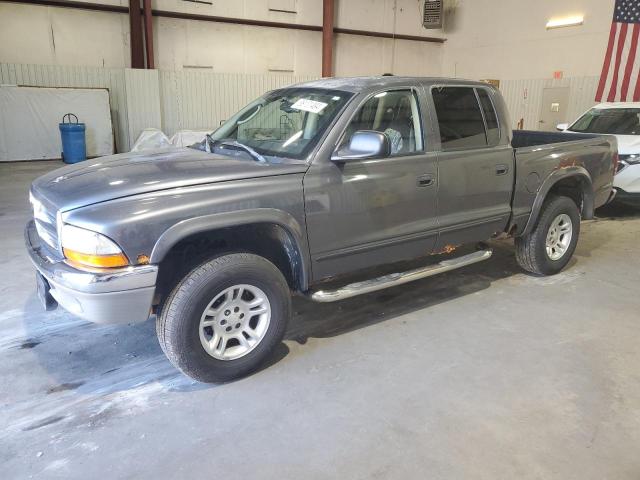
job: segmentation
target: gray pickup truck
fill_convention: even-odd
[[[526,271],[546,275],[557,273],[569,262],[578,241],[581,218],[588,218],[610,198],[618,154],[614,136],[512,131],[501,93],[487,84],[453,79],[378,77],[318,80],[270,92],[243,108],[201,143],[190,147],[115,155],[61,168],[34,180],[30,193],[34,214],[25,231],[26,246],[37,269],[38,292],[47,309],[58,305],[92,322],[138,322],[155,314],[159,341],[169,360],[187,375],[204,382],[228,381],[257,369],[282,339],[291,313],[292,291],[319,302],[330,302],[394,286],[488,259],[492,251],[482,242],[503,234],[514,237],[517,261]],[[399,266],[421,258],[420,267],[402,271]]]

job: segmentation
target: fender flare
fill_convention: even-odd
[[[305,233],[302,227],[291,214],[281,210],[269,208],[252,209],[219,213],[191,218],[179,222],[170,227],[159,237],[154,246],[150,258],[150,263],[155,264],[159,263],[171,249],[180,241],[194,234],[231,227],[255,224],[274,224],[282,228],[290,238],[295,250],[292,268],[299,269],[299,278],[300,286],[303,291],[307,289],[310,276],[310,265]]]
[[[570,166],[553,171],[543,182],[536,195],[532,208],[530,216],[525,228],[519,236],[523,236],[531,232],[536,224],[542,209],[544,202],[552,188],[560,181],[569,178],[575,178],[579,179],[582,187],[583,198],[583,202],[581,214],[584,218],[592,218],[594,209],[594,192],[591,177],[586,169],[580,166]]]

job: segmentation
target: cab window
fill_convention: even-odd
[[[441,146],[442,150],[478,148],[487,146],[487,137],[482,112],[473,87],[434,87],[432,93],[440,132]]]
[[[487,141],[490,146],[498,145],[500,138],[500,132],[498,118],[492,101],[486,89],[481,89],[477,89],[478,95],[483,111],[486,124],[486,129]]]
[[[360,130],[373,130],[386,134],[390,141],[391,151],[391,156],[405,155],[424,150],[418,102],[415,94],[411,89],[405,90],[392,90],[379,93],[371,97],[361,106],[352,119],[340,145],[347,145],[352,134]]]

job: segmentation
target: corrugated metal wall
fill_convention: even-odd
[[[543,89],[551,87],[569,87],[569,104],[566,122],[572,122],[582,113],[596,104],[595,98],[599,77],[575,77],[557,80],[551,79],[521,80],[508,80],[500,82],[500,90],[506,101],[510,114],[513,128],[515,127],[520,119],[524,119],[524,129],[537,130],[541,112]]]
[[[132,147],[136,139],[145,128],[155,128],[162,129],[162,124],[160,104],[160,98],[159,75],[157,70],[129,69],[125,69],[124,73],[125,77],[126,96],[128,117],[128,133]]]
[[[315,77],[280,75],[221,74],[183,70],[184,71],[160,71],[160,90],[163,131],[169,136],[180,130],[189,129],[208,129],[216,127],[224,120],[257,97],[270,90],[292,84],[314,79]]]
[[[124,69],[77,66],[55,66],[0,63],[0,84],[45,87],[107,88],[109,92],[111,110],[116,142],[117,151],[128,151],[130,144],[127,116],[127,100],[125,82]]]
[[[142,70],[75,66],[55,66],[0,63],[0,84],[49,87],[104,88],[109,89],[112,118],[115,132],[117,152],[128,151],[144,128],[160,128],[169,136],[179,130],[188,129],[213,129],[243,106],[266,91],[287,85],[313,79],[314,77],[282,75],[219,74],[210,72]]]
[[[305,76],[278,75],[224,74],[186,70],[178,71],[139,70],[75,66],[49,66],[0,63],[0,84],[57,87],[108,88],[110,99],[117,151],[129,151],[142,129],[150,127],[161,128],[169,137],[181,129],[213,129],[243,106],[266,91],[292,84],[313,79]],[[513,126],[522,118],[526,129],[538,129],[543,90],[548,87],[571,87],[567,121],[571,121],[593,105],[599,77],[577,77],[563,79],[507,80],[501,82],[500,88],[509,109]]]

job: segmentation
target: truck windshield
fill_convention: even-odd
[[[278,156],[299,159],[303,159],[317,143],[327,128],[353,94],[348,92],[335,90],[302,88],[288,88],[267,93],[241,110],[210,135],[212,141],[235,141],[249,147],[264,156]]]
[[[622,135],[640,135],[640,109],[636,108],[627,108],[601,109],[593,108],[586,113],[575,122],[569,129],[571,131],[585,133],[617,134]]]

